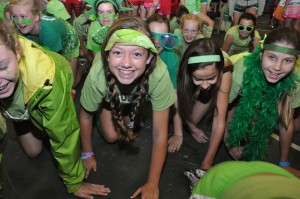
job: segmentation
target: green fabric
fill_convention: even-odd
[[[23,84],[22,80],[19,80],[17,87],[17,88],[14,93],[14,95],[7,99],[1,99],[0,101],[2,110],[4,110],[6,111],[2,113],[4,114],[6,118],[12,118],[12,119],[21,121],[30,119],[28,113],[26,113],[26,109],[24,103],[24,97]]]
[[[284,177],[286,176],[270,176],[252,176],[244,179],[233,185],[222,197],[222,199],[258,199],[256,198],[263,199],[299,199],[300,195],[300,180],[295,178],[295,179]]]
[[[98,20],[97,21],[93,21],[90,25],[89,29],[88,30],[87,47],[90,50],[94,52],[99,52],[101,49],[102,45],[97,44],[93,39],[93,37],[97,31],[98,30],[102,27]]]
[[[84,36],[84,34],[86,34],[90,26],[88,19],[82,14],[76,18],[75,19],[73,22],[74,29],[77,31],[78,36]]]
[[[230,50],[239,51],[248,51],[248,45],[250,41],[251,43],[251,38],[250,36],[245,39],[241,40],[239,37],[239,32],[238,25],[231,27],[226,33],[225,37],[226,39],[227,35],[231,35],[232,36],[234,41],[233,42],[230,47]],[[261,39],[259,32],[256,29],[255,32],[255,38]]]
[[[288,48],[283,46],[281,46],[270,44],[265,44],[263,47],[264,50],[268,50],[282,53],[292,55],[298,56],[299,52],[298,50],[292,48]]]
[[[0,19],[5,20],[5,16],[4,11],[6,7],[9,3],[9,1],[5,2],[6,1],[1,1],[0,4]]]
[[[76,114],[74,103],[70,93],[73,82],[73,75],[69,64],[65,58],[56,53],[49,51],[43,49],[34,43],[24,39],[20,38],[22,48],[27,50],[22,52],[24,53],[23,59],[35,58],[38,64],[43,59],[51,59],[55,65],[47,65],[39,66],[25,65],[20,69],[21,79],[39,79],[39,80],[43,86],[36,89],[35,93],[30,97],[29,101],[24,105],[27,107],[31,122],[38,128],[44,132],[49,136],[51,147],[51,151],[58,164],[58,168],[59,174],[70,193],[76,191],[80,186],[84,178],[84,169],[80,157],[79,126]],[[50,85],[44,85],[47,80],[45,77],[39,75],[39,70],[52,71],[55,66],[55,71],[54,78],[49,80]],[[36,84],[34,85],[30,84],[31,81],[23,81],[25,82],[29,82],[29,84],[24,84],[24,89],[26,86],[26,90],[32,90],[29,88],[36,88]],[[34,62],[25,62],[28,63],[36,63]],[[32,70],[33,67],[37,70]]]
[[[170,32],[172,32],[172,33],[176,30],[174,29],[179,29],[180,28],[180,24],[177,22],[177,18],[175,17],[174,16],[170,22]]]
[[[201,12],[201,4],[207,4],[207,0],[185,0],[185,6],[189,11],[192,15],[195,12],[199,12],[197,13]]]
[[[103,27],[102,27],[99,29],[97,31],[93,36],[92,38],[94,42],[100,45],[102,45],[106,37],[108,29],[111,27],[109,26],[105,26]]]
[[[27,38],[52,51],[57,52],[58,52],[62,51],[62,55],[68,59],[69,58],[78,57],[79,53],[79,41],[78,36],[74,28],[67,22],[63,20],[48,16],[44,15],[42,17],[41,15],[40,33],[38,38],[28,35]]]
[[[123,29],[115,31],[111,36],[105,48],[105,51],[110,51],[113,47],[115,44],[131,46],[131,45],[143,47],[143,48],[148,49],[154,53],[157,54],[157,50],[150,38],[143,33],[135,30],[129,29]]]
[[[278,166],[267,162],[257,161],[248,162],[240,161],[229,161],[218,164],[210,169],[208,171],[198,182],[193,189],[191,198],[198,196],[204,196],[212,198],[217,198],[217,199],[221,198],[224,193],[233,185],[246,177],[257,174],[264,173],[275,174],[287,177],[291,179],[295,179],[297,178],[290,173]]]
[[[163,50],[160,55],[160,57],[164,62],[167,66],[167,69],[169,73],[171,81],[173,85],[173,88],[176,89],[177,87],[177,73],[180,60],[179,56],[174,52],[173,51],[169,51]]]
[[[83,108],[91,112],[97,111],[103,100],[110,102],[110,99],[108,99],[108,89],[104,72],[104,69],[102,65],[101,55],[97,54],[94,60],[93,64],[82,88],[80,101]],[[149,76],[149,87],[148,94],[150,98],[152,105],[152,111],[162,111],[170,107],[176,100],[176,96],[170,80],[166,65],[164,64],[162,60],[158,57],[155,69]],[[132,90],[136,89],[136,85],[127,85],[122,90],[128,87]]]
[[[257,48],[255,52],[245,57],[244,64],[247,68],[243,75],[243,84],[242,95],[243,95],[238,104],[235,111],[233,120],[230,122],[229,131],[226,141],[227,148],[235,146],[239,147],[243,144],[240,142],[247,141],[243,149],[243,158],[246,160],[263,160],[266,158],[268,150],[268,144],[271,133],[278,128],[279,117],[277,107],[281,97],[285,93],[290,94],[291,88],[296,87],[293,78],[293,74],[282,79],[275,84],[268,84],[261,68],[261,64],[260,55],[261,49]]]

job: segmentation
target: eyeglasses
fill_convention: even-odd
[[[251,32],[254,28],[254,26],[249,26],[239,25],[239,30],[243,30],[246,29],[246,31]]]
[[[178,45],[180,40],[181,40],[181,36],[174,34],[170,33],[166,33],[162,34],[151,31],[152,34],[155,40],[157,37],[162,47],[168,50],[172,50],[173,49]]]

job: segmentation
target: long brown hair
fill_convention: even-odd
[[[196,92],[201,92],[193,83],[192,77],[192,73],[198,69],[202,69],[209,65],[213,64],[215,62],[210,62],[189,64],[188,63],[189,58],[191,57],[203,55],[220,55],[221,61],[215,63],[216,68],[218,72],[217,80],[216,84],[212,88],[212,94],[211,107],[215,109],[216,115],[218,112],[216,104],[217,98],[217,94],[220,88],[221,81],[223,73],[224,65],[224,59],[221,51],[219,47],[215,41],[209,38],[203,38],[201,39],[197,39],[192,42],[191,43],[185,52],[181,60],[178,72],[177,84],[177,88],[178,104],[180,116],[189,122],[192,122],[192,117],[191,115],[195,97]],[[199,94],[197,94],[196,98],[198,98]]]

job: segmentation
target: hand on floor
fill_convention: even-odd
[[[233,147],[229,149],[229,153],[235,160],[239,160],[242,156],[243,154],[243,147]]]
[[[169,138],[168,143],[168,152],[175,152],[179,150],[183,142],[183,136],[181,135],[173,135],[173,136]]]
[[[203,130],[197,128],[197,129],[191,132],[191,134],[196,141],[200,143],[206,143],[210,140],[209,139],[204,133]]]
[[[92,199],[94,198],[93,195],[97,195],[106,196],[111,192],[109,188],[107,188],[103,185],[100,185],[88,183],[83,183],[78,190],[73,193],[76,196],[82,198],[88,199]]]

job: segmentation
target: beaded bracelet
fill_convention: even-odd
[[[283,167],[288,166],[290,166],[290,162],[279,162],[278,165]]]
[[[81,159],[86,159],[92,157],[94,157],[94,152],[93,151],[90,151],[86,152],[81,152]]]

